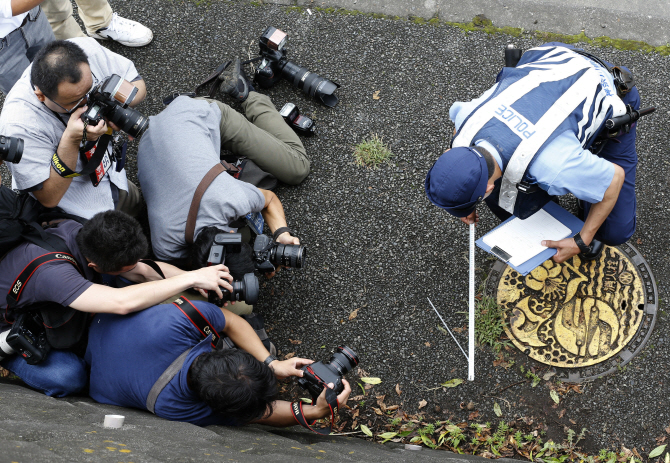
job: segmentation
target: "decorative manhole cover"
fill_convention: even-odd
[[[579,382],[612,373],[630,361],[646,344],[656,321],[658,295],[654,277],[647,263],[633,246],[625,244],[618,247],[605,247],[599,259],[592,261],[583,261],[577,256],[560,265],[549,260],[524,277],[502,262],[495,263],[487,283],[487,292],[494,297],[505,312],[506,323],[505,328],[506,334],[519,349],[535,360],[555,367],[562,381]]]

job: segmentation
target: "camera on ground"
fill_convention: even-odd
[[[138,90],[135,86],[118,75],[113,74],[92,90],[88,97],[88,109],[81,115],[81,119],[89,125],[97,125],[103,118],[113,123],[124,132],[135,138],[140,138],[148,127],[149,119],[138,111],[129,107],[136,97]]]
[[[260,54],[262,58],[261,62],[256,71],[255,78],[261,88],[270,88],[283,77],[296,87],[311,97],[316,98],[329,107],[334,107],[339,102],[338,97],[332,94],[340,86],[288,60],[286,56],[286,45],[288,38],[286,33],[270,25],[259,38]]]

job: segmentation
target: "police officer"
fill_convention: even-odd
[[[558,241],[543,241],[542,245],[556,249],[555,262],[562,262],[579,253],[585,259],[595,258],[600,252],[603,244],[616,245],[626,242],[636,230],[635,172],[637,161],[635,146],[635,126],[608,143],[597,155],[589,151],[608,118],[626,114],[626,104],[637,110],[641,100],[627,68],[613,67],[595,57],[561,43],[549,43],[525,52],[516,67],[506,67],[498,75],[496,84],[474,101],[453,103],[449,116],[456,125],[452,147],[440,157],[428,173],[425,182],[426,194],[432,202],[468,224],[478,222],[477,203],[484,201],[502,221],[513,215],[525,219],[540,209],[554,196],[571,193],[584,203],[584,227],[575,236]]]

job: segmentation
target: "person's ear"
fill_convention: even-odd
[[[40,102],[44,103],[46,99],[46,97],[36,85],[34,88],[34,92]]]
[[[99,273],[102,273],[97,265],[98,264],[96,264],[92,262],[88,262],[87,266],[95,271]]]

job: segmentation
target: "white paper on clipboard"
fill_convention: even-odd
[[[550,240],[557,241],[567,237],[571,234],[571,230],[543,209],[524,220],[515,218],[484,236],[483,241],[492,248],[497,247],[502,250],[510,256],[508,261],[511,265],[519,266],[547,248],[539,243],[544,240]]]

